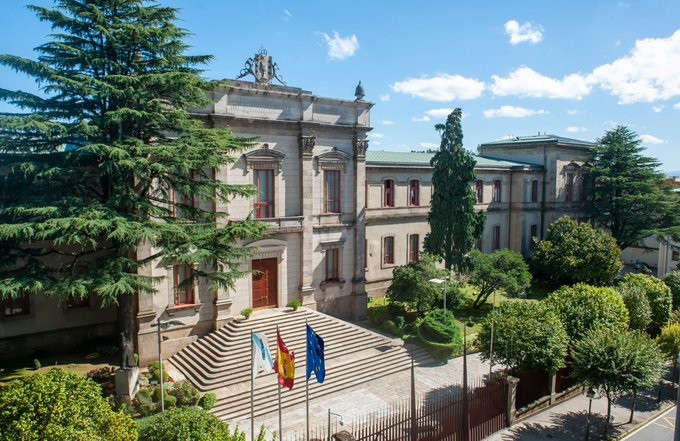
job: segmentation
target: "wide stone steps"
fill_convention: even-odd
[[[295,387],[291,390],[281,389],[282,408],[305,402],[306,344],[305,322],[309,324],[325,341],[326,378],[324,384],[318,384],[313,376],[309,384],[309,398],[312,399],[366,383],[372,380],[405,370],[410,367],[412,356],[416,364],[432,361],[424,349],[412,349],[410,354],[403,347],[400,340],[394,340],[349,323],[309,309],[302,308],[297,311],[272,310],[258,311],[249,320],[234,320],[219,330],[201,338],[167,360],[201,391],[214,391],[219,398],[212,412],[217,416],[228,421],[237,421],[250,416],[251,370],[251,331],[264,333],[268,337],[270,354],[275,357],[276,351],[276,331],[277,325],[287,348],[295,353],[296,371]],[[255,416],[263,416],[278,409],[278,389],[276,373],[259,374],[254,383],[254,404]]]
[[[231,326],[228,333],[224,328],[197,341],[172,357],[170,361],[185,377],[189,378],[202,392],[231,386],[250,379],[250,331],[263,332],[269,339],[269,348],[273,358],[276,351],[276,325],[280,327],[280,332],[289,349],[297,353],[298,364],[303,360],[306,342],[305,319],[325,341],[334,343],[326,346],[326,359],[342,357],[362,349],[376,347],[377,337],[382,345],[392,341],[345,322],[339,321],[309,310],[301,310],[293,314],[284,314],[257,319],[242,320]]]

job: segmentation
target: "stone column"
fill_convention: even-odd
[[[301,159],[300,177],[301,181],[301,193],[303,224],[303,231],[301,237],[301,275],[300,298],[304,306],[312,309],[316,309],[316,303],[314,297],[315,289],[313,285],[314,251],[313,247],[314,243],[313,232],[314,203],[313,180],[314,175],[313,166],[313,151],[316,139],[315,135],[306,135],[301,132],[299,140]]]
[[[517,386],[519,382],[518,378],[510,376],[507,377],[508,387],[507,401],[506,416],[506,421],[507,427],[511,427],[514,422],[516,415],[516,398]]]
[[[367,295],[365,287],[365,236],[366,226],[365,222],[366,208],[366,200],[365,185],[366,175],[365,154],[368,147],[368,140],[360,139],[356,135],[353,142],[354,146],[354,158],[353,162],[355,183],[354,212],[355,223],[354,230],[354,246],[355,254],[352,284],[352,319],[356,321],[365,319],[367,314]]]

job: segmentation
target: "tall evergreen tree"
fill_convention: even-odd
[[[593,157],[587,167],[588,197],[587,212],[594,225],[608,229],[616,240],[620,248],[624,249],[637,243],[642,239],[652,234],[671,234],[680,230],[680,199],[669,192],[669,188],[665,183],[664,175],[657,170],[660,164],[657,160],[643,155],[641,141],[636,133],[623,126],[619,126],[607,132],[598,140],[593,150]]]
[[[143,266],[160,260],[161,265],[187,264],[192,270],[186,284],[198,277],[209,279],[211,289],[232,285],[242,274],[237,265],[249,253],[237,243],[242,239],[260,237],[265,227],[254,221],[224,222],[225,213],[216,213],[214,207],[237,196],[250,197],[253,187],[229,185],[214,179],[214,171],[233,162],[232,155],[250,146],[250,140],[233,137],[228,130],[207,129],[189,116],[188,109],[206,104],[206,93],[213,85],[200,77],[199,67],[211,60],[210,56],[186,56],[188,32],[175,26],[177,10],[146,0],[57,0],[54,9],[29,5],[40,20],[51,23],[53,31],[49,41],[37,48],[38,60],[0,54],[0,63],[37,80],[41,94],[0,89],[0,98],[20,110],[0,116],[0,280],[0,298],[16,297],[23,293],[79,298],[93,294],[101,297],[103,305],[118,304],[118,321],[123,341],[124,360],[131,360],[137,294],[154,294],[156,279],[139,273]],[[150,245],[150,253],[138,253],[139,244]]]
[[[425,238],[424,247],[427,252],[443,257],[446,269],[450,271],[453,266],[460,272],[468,267],[466,254],[473,248],[475,242],[482,234],[486,219],[483,212],[475,212],[474,207],[476,198],[471,185],[477,179],[474,170],[476,161],[463,147],[463,136],[461,124],[461,109],[457,108],[448,116],[445,124],[436,124],[435,129],[441,132],[441,142],[439,151],[431,158],[431,164],[434,168],[432,178],[432,183],[434,188],[428,220],[430,231]]]

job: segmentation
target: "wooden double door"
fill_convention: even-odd
[[[278,277],[278,258],[269,258],[263,259],[252,260],[252,308],[277,307]]]

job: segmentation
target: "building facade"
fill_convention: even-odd
[[[181,283],[189,270],[181,265],[162,266],[156,261],[142,270],[147,275],[164,277],[155,296],[140,296],[137,307],[138,327],[136,349],[141,365],[159,357],[155,322],[170,320],[183,324],[164,330],[163,357],[169,356],[201,336],[218,329],[241,314],[243,310],[286,306],[293,299],[308,307],[342,318],[357,320],[365,317],[367,296],[383,296],[395,267],[418,259],[428,227],[427,218],[432,191],[430,153],[398,153],[367,150],[372,103],[363,100],[363,91],[357,88],[356,100],[322,98],[300,88],[273,85],[266,81],[225,80],[212,92],[212,105],[192,113],[209,127],[228,127],[235,135],[254,138],[253,148],[240,156],[228,167],[214,171],[215,179],[232,184],[252,184],[258,189],[256,198],[238,198],[225,205],[204,207],[226,213],[226,222],[253,217],[270,225],[266,238],[244,245],[252,248],[252,257],[241,264],[253,275],[239,280],[234,289],[211,290],[203,281],[191,287]],[[563,215],[579,217],[582,186],[580,171],[592,144],[549,134],[481,144],[477,158],[477,181],[473,185],[479,209],[487,213],[486,229],[478,245],[485,253],[504,247],[528,254],[534,236],[541,238],[550,222]],[[115,310],[98,308],[92,295],[92,305],[61,305],[54,300],[35,297],[4,302],[0,322],[0,348],[5,357],[27,355],[42,348],[54,348],[114,333]],[[151,246],[140,246],[139,258],[153,253]]]

